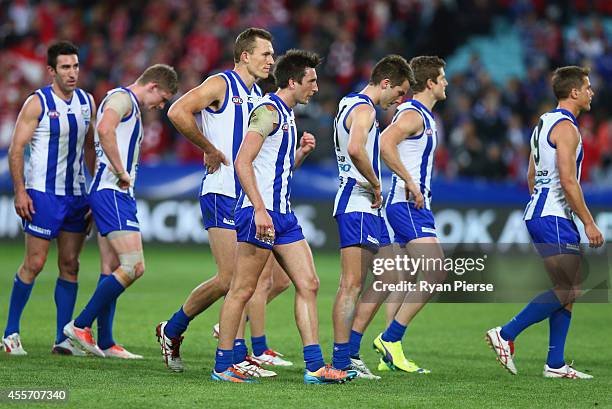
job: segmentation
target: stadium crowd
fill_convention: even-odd
[[[269,0],[198,1],[194,0],[110,1],[102,2],[14,0],[0,3],[0,90],[0,152],[8,148],[16,116],[27,95],[47,81],[44,52],[54,39],[68,39],[79,45],[81,62],[80,87],[90,91],[99,102],[107,90],[136,76],[150,63],[163,62],[175,66],[179,73],[181,92],[191,89],[210,73],[233,67],[231,39],[246,26],[266,27],[274,36],[277,56],[292,47],[314,50],[326,58],[319,72],[319,94],[308,107],[299,110],[301,126],[317,135],[318,147],[311,157],[322,164],[335,164],[332,139],[333,121],[339,98],[348,91],[362,88],[375,61],[387,53],[398,53],[408,58],[420,54],[435,54],[447,59],[470,35],[488,35],[495,18],[503,16],[520,35],[527,70],[524,78],[511,78],[504,84],[495,83],[477,53],[473,55],[467,68],[449,77],[448,100],[437,107],[443,127],[436,165],[438,173],[450,177],[464,176],[501,180],[523,180],[528,158],[530,133],[536,118],[550,107],[549,72],[557,65],[580,64],[592,67],[591,80],[596,92],[591,112],[581,116],[580,123],[586,157],[583,167],[583,179],[612,185],[612,121],[605,102],[612,100],[612,33],[606,30],[602,20],[612,16],[612,2],[577,0],[571,2],[531,0],[500,0],[493,2],[474,0],[375,0],[313,0],[309,1]],[[152,111],[145,114],[146,133],[141,152],[143,163],[172,162],[201,162],[201,153],[174,130],[163,114]],[[390,112],[381,116],[383,123],[390,121]]]

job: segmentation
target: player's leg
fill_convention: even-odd
[[[97,287],[93,295],[83,311],[70,323],[64,329],[66,335],[83,348],[96,355],[104,357],[104,354],[93,339],[91,333],[91,325],[102,309],[116,300],[122,292],[145,273],[145,267],[141,236],[140,231],[131,231],[124,230],[108,232],[108,239],[112,248],[117,254],[121,265]]]
[[[72,344],[63,333],[64,326],[71,321],[76,301],[78,288],[79,256],[85,240],[85,233],[81,233],[65,231],[61,231],[57,238],[59,276],[56,283],[54,298],[57,310],[56,329],[56,337],[52,352],[60,354],[81,356],[86,355],[81,349]]]
[[[49,239],[42,238],[26,232],[25,235],[25,253],[23,262],[18,269],[14,280],[9,303],[8,317],[7,322],[2,340],[4,351],[12,355],[27,355],[21,343],[20,335],[20,319],[33,287],[35,279],[42,270],[45,264],[50,243]]]
[[[285,271],[281,268],[276,259],[274,259],[273,264],[272,271],[273,273],[272,288],[268,295],[267,302],[268,304],[273,300],[279,295],[288,289],[291,285],[291,281]]]

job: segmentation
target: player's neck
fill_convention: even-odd
[[[58,84],[54,82],[53,81],[52,86],[53,91],[57,96],[66,101],[70,101],[71,100],[74,93],[74,91],[70,91],[67,93],[61,90],[61,88],[57,85]]]
[[[145,87],[140,85],[136,82],[126,87],[124,87],[128,89],[136,96],[137,102],[138,100],[139,106],[142,102],[147,89]]]
[[[569,111],[576,118],[580,115],[580,111],[576,105],[568,101],[560,101],[558,104],[558,109],[563,109]]]
[[[292,91],[291,91],[287,88],[283,88],[285,89],[279,89],[276,93],[277,97],[278,97],[291,109],[297,105],[297,101]]]
[[[374,105],[379,105],[381,97],[381,91],[382,91],[379,87],[372,85],[368,84],[360,93],[369,97]]]
[[[237,65],[239,64],[235,65],[234,70],[238,75],[246,86],[247,88],[251,89],[256,81],[257,79],[251,74],[249,72],[246,66],[244,65]]]
[[[435,97],[431,94],[427,92],[422,92],[414,95],[412,99],[416,100],[422,104],[431,112],[432,112],[433,108],[437,101]]]

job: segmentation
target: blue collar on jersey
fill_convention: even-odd
[[[280,102],[280,104],[288,111],[286,112],[291,112],[291,108],[288,107],[283,100],[274,93],[269,93],[270,98],[275,101]]]
[[[75,94],[76,90],[74,91],[69,101],[65,100],[55,93],[52,87],[52,85],[50,85],[46,88],[49,88],[50,92],[54,95],[59,99],[68,105],[71,105],[72,101],[74,97],[74,92]]]
[[[371,99],[370,97],[365,94],[357,93],[351,93],[346,96],[348,97],[358,97],[364,99],[370,104],[374,107],[375,105]]]
[[[137,102],[139,106],[140,102],[137,97],[129,88],[125,87],[118,87],[126,91],[131,95],[132,95],[135,100],[137,101]]]
[[[578,127],[578,123],[576,117],[569,111],[565,109],[561,108],[558,108],[551,111],[549,112],[560,112],[570,117],[575,126]]]
[[[422,103],[415,99],[411,99],[410,102],[414,105],[428,113],[429,115],[433,117],[433,115],[431,111],[425,106]]]
[[[253,86],[250,90],[243,81],[239,74],[237,73],[233,70],[227,70],[226,73],[226,75],[232,74],[233,77],[237,80],[247,93],[251,93],[254,87],[254,84]]]

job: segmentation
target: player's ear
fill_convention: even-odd
[[[56,73],[56,71],[54,67],[48,65],[47,68],[48,73],[51,75],[55,75]]]
[[[383,90],[389,88],[390,86],[390,79],[386,78],[381,81],[381,87]]]
[[[295,89],[295,81],[293,79],[289,79],[288,82],[289,88],[291,89]]]

